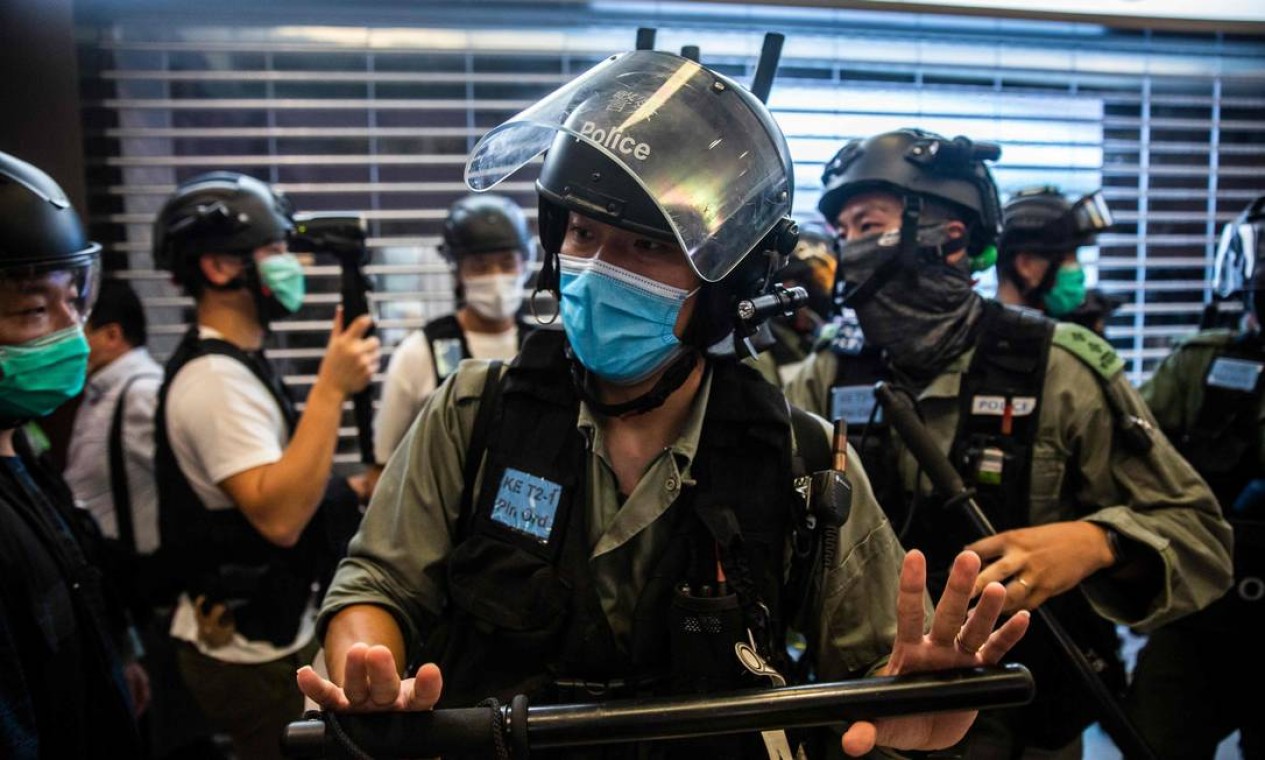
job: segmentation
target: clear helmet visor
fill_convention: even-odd
[[[1070,211],[1076,231],[1083,235],[1091,235],[1108,230],[1113,224],[1112,215],[1101,190],[1084,196],[1073,204]]]
[[[23,293],[32,293],[44,296],[51,301],[66,303],[75,313],[81,323],[86,322],[98,297],[101,274],[100,245],[92,242],[89,247],[74,257],[74,262],[60,262],[21,264],[0,269],[0,302]]]
[[[1258,234],[1257,225],[1250,223],[1230,223],[1223,228],[1215,258],[1212,283],[1216,294],[1223,298],[1228,298],[1239,292],[1249,290],[1260,273],[1256,272],[1258,249]]]
[[[565,132],[598,150],[630,175],[659,209],[697,274],[706,281],[720,281],[790,211],[792,187],[784,138],[757,115],[750,104],[755,98],[727,79],[687,59],[659,51],[639,50],[611,57],[485,135],[474,148],[466,164],[465,181],[475,191],[489,190],[550,147],[557,132]]]

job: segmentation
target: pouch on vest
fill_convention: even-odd
[[[744,616],[736,594],[731,593],[714,597],[692,595],[687,586],[674,593],[669,612],[673,693],[702,693],[736,689],[744,685],[755,685],[744,678],[745,671],[736,657],[734,646],[746,640]]]

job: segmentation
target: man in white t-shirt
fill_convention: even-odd
[[[412,333],[401,342],[392,355],[382,389],[380,406],[374,425],[375,467],[370,468],[369,482],[375,483],[388,458],[403,438],[429,395],[467,358],[508,361],[517,354],[525,327],[518,319],[527,271],[535,256],[535,247],[520,206],[504,196],[479,194],[465,197],[452,204],[444,225],[441,254],[453,266],[457,312],[430,321],[422,330]]]
[[[284,244],[292,225],[290,204],[265,183],[244,175],[217,171],[183,182],[158,215],[154,231],[155,259],[196,301],[197,321],[168,361],[156,419],[156,461],[162,541],[181,589],[170,633],[178,642],[177,660],[187,686],[212,723],[230,735],[239,758],[281,758],[279,739],[286,723],[301,712],[303,701],[292,683],[295,666],[310,661],[316,649],[312,636],[314,595],[328,578],[359,515],[357,497],[344,479],[330,477],[344,400],[367,385],[379,361],[378,339],[364,337],[371,320],[365,315],[344,327],[340,311],[335,317],[330,341],[300,418],[287,390],[261,351],[270,320],[297,312],[304,300],[303,269]]]

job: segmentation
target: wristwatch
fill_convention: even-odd
[[[1105,531],[1108,544],[1113,557],[1112,565],[1107,569],[1115,569],[1122,566],[1132,559],[1132,552],[1128,545],[1132,542],[1123,536],[1117,529],[1109,525],[1102,525]]]

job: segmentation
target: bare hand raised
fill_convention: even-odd
[[[1007,594],[1000,583],[992,583],[984,588],[974,609],[969,607],[981,562],[974,552],[962,552],[955,560],[945,591],[936,607],[930,631],[924,635],[924,596],[926,592],[926,560],[920,551],[912,550],[906,556],[901,570],[896,640],[884,676],[996,664],[1022,638],[1029,624],[1028,612],[1019,612],[993,631]],[[842,746],[845,754],[860,756],[879,746],[911,750],[938,749],[950,746],[961,740],[975,719],[977,710],[906,716],[853,723],[843,735]]]
[[[344,684],[340,686],[322,677],[310,666],[301,667],[296,674],[298,685],[303,694],[325,711],[350,712],[423,711],[432,709],[439,699],[442,689],[442,678],[439,668],[433,664],[421,665],[414,677],[401,679],[390,649],[384,646],[358,643],[351,646],[346,653],[344,671]]]

